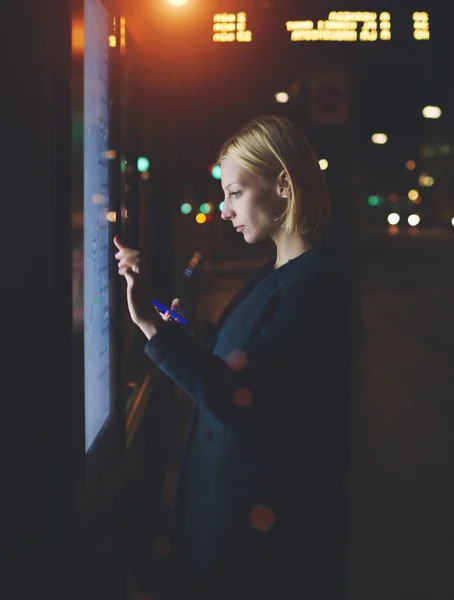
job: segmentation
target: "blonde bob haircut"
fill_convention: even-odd
[[[218,164],[227,159],[238,164],[250,172],[259,175],[265,187],[275,184],[282,170],[286,172],[290,190],[289,198],[285,210],[277,219],[288,234],[302,234],[310,236],[320,242],[329,228],[331,212],[331,205],[327,185],[317,157],[313,149],[301,131],[289,120],[281,116],[266,115],[250,120],[234,135],[223,144],[220,150]]]

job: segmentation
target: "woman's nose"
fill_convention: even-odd
[[[224,220],[228,220],[232,219],[233,215],[233,212],[231,208],[228,204],[226,200],[224,202],[221,214],[221,218]]]

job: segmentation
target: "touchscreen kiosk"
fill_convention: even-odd
[[[117,217],[121,193],[119,161],[120,157],[118,131],[118,89],[119,49],[115,42],[115,13],[109,0],[81,0],[73,18],[73,215],[73,331],[75,342],[75,369],[74,377],[79,396],[77,403],[80,407],[79,418],[84,423],[78,444],[85,455],[83,476],[85,492],[90,489],[122,451],[124,423],[119,392],[120,360],[117,351],[120,333],[118,313],[120,285],[114,258],[113,236],[118,235]],[[74,42],[78,26],[81,41],[78,52]]]
[[[111,304],[109,296],[110,262],[111,228],[113,224],[107,218],[111,209],[110,203],[109,123],[109,59],[108,55],[109,19],[108,12],[100,0],[85,0],[84,106],[84,295],[84,358],[85,380],[85,451],[89,450],[107,422],[111,413],[112,334],[111,317]]]

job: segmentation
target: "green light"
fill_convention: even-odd
[[[180,209],[183,214],[188,214],[192,211],[192,207],[189,203],[186,203],[182,204]]]
[[[211,211],[211,207],[209,203],[203,203],[200,207],[200,212],[204,214],[209,214]]]
[[[220,180],[221,178],[221,169],[220,165],[216,164],[215,164],[212,169],[211,173],[213,177],[214,178]]]
[[[148,170],[150,165],[149,160],[145,157],[139,157],[137,161],[137,168],[139,172],[144,172]]]
[[[380,206],[383,204],[383,200],[378,196],[369,196],[367,201],[369,206]]]
[[[222,213],[224,206],[224,201],[222,201],[219,205],[219,209]]]

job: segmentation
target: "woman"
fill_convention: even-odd
[[[176,530],[172,543],[173,552],[172,600],[256,600],[282,598],[332,599],[345,598],[347,525],[348,409],[351,352],[346,286],[323,249],[323,239],[329,224],[330,204],[325,181],[316,156],[304,136],[288,119],[268,115],[249,122],[222,146],[219,158],[225,199],[222,215],[250,245],[270,236],[276,246],[276,257],[262,267],[229,304],[220,318],[211,347],[204,345],[174,323],[163,322],[153,309],[151,288],[140,254],[116,240],[119,273],[126,278],[128,304],[132,320],[147,336],[146,355],[195,401],[181,466]]]

